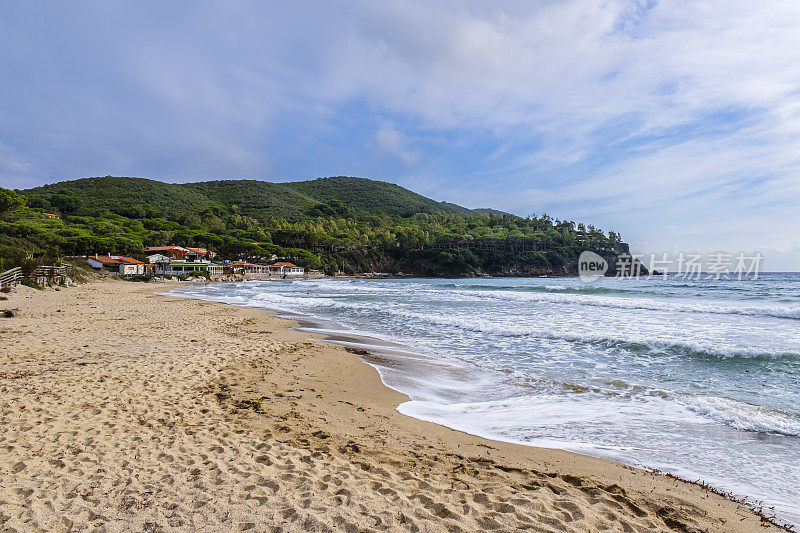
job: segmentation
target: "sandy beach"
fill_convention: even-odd
[[[535,531],[778,531],[746,507],[691,484],[608,461],[557,450],[534,448],[490,441],[403,416],[394,409],[407,397],[382,385],[377,371],[343,348],[311,339],[312,335],[290,330],[294,323],[266,312],[156,294],[177,287],[107,280],[55,291],[19,287],[0,308],[19,308],[19,315],[0,321],[0,531],[197,531],[464,531],[525,529]]]

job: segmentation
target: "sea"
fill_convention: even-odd
[[[170,293],[192,298],[271,310],[298,321],[300,330],[326,335],[329,341],[369,350],[365,360],[376,367],[385,383],[411,397],[397,408],[403,414],[490,439],[535,446],[558,448],[670,473],[735,495],[784,523],[800,526],[800,273],[761,273],[757,279],[601,278],[591,282],[570,278],[374,279],[343,278],[264,281],[186,286]]]

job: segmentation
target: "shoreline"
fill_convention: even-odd
[[[773,514],[764,513],[763,509],[773,509],[763,502],[747,495],[746,491],[737,493],[705,482],[702,475],[687,475],[688,470],[676,467],[671,470],[628,461],[614,454],[600,454],[596,446],[589,444],[581,445],[553,440],[542,440],[534,443],[506,438],[501,435],[485,435],[449,425],[440,420],[406,413],[399,407],[412,400],[401,382],[392,383],[392,378],[384,374],[398,367],[421,365],[435,367],[448,366],[435,361],[421,352],[416,352],[407,346],[385,337],[377,337],[360,329],[351,330],[344,324],[295,311],[288,311],[278,308],[261,307],[207,300],[194,296],[183,296],[176,292],[176,296],[269,312],[275,316],[292,322],[292,330],[312,335],[320,341],[343,347],[352,353],[357,354],[364,363],[375,369],[383,385],[406,397],[394,407],[399,414],[486,441],[531,448],[553,450],[611,462],[691,484],[747,507],[758,515],[780,527],[791,528],[795,526]],[[449,371],[465,370],[460,368]],[[414,388],[406,384],[406,388]]]
[[[748,508],[701,487],[604,459],[558,450],[491,441],[402,415],[395,408],[408,397],[386,386],[375,368],[334,343],[308,342],[309,333],[290,330],[294,323],[265,311],[154,293],[164,288],[106,280],[57,292],[21,288],[7,303],[22,310],[17,317],[0,321],[0,335],[13,340],[0,350],[0,388],[5,399],[0,445],[9,451],[0,461],[0,523],[6,527],[57,529],[100,523],[112,531],[155,524],[164,530],[194,528],[217,530],[281,525],[290,530],[373,529],[444,530],[529,527],[547,530],[589,531],[628,526],[631,530],[750,531],[773,528]]]

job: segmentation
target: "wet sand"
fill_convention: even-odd
[[[20,308],[19,316],[0,320],[0,531],[136,530],[277,531],[461,531],[525,529],[535,531],[776,531],[749,509],[696,486],[609,461],[566,452],[489,441],[401,415],[394,408],[407,397],[382,385],[377,371],[340,346],[314,341],[310,334],[288,330],[294,324],[267,312],[154,294],[177,286],[105,281],[57,291],[20,288],[0,308]]]

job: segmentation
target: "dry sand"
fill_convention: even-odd
[[[153,285],[108,281],[54,291],[37,291],[23,287],[0,306],[20,308],[20,316],[0,319],[0,531],[35,531],[97,530],[316,531],[338,530],[461,531],[526,529],[536,531],[763,531],[771,528],[745,507],[695,486],[612,462],[560,451],[511,445],[481,439],[400,415],[394,408],[405,396],[382,385],[376,371],[343,348],[311,340],[309,335],[288,330],[292,323],[265,312],[158,295]]]

